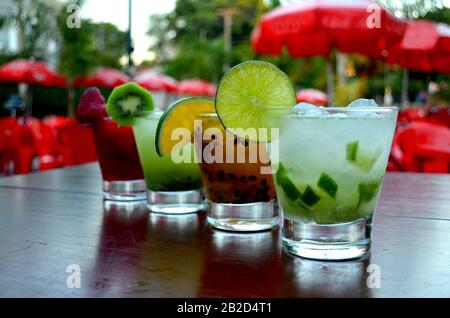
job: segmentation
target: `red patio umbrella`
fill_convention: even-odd
[[[0,82],[6,82],[18,84],[23,83],[31,85],[47,86],[65,86],[65,78],[52,71],[48,65],[42,62],[37,62],[32,60],[28,60],[18,59],[5,64],[0,67]]]
[[[201,80],[185,80],[180,82],[179,81],[178,89],[178,93],[183,95],[204,96],[211,96],[209,97],[215,96],[217,88],[215,85],[209,82]]]
[[[130,81],[129,77],[125,74],[115,69],[103,68],[99,68],[88,76],[84,76],[75,78],[74,83],[74,87],[86,87],[95,86],[107,88],[113,88],[124,84]]]
[[[386,62],[390,64],[397,64],[405,69],[404,73],[402,99],[402,103],[407,103],[407,98],[409,75],[409,69],[430,73],[434,71],[442,73],[450,73],[450,26],[443,24],[435,24],[431,22],[418,20],[420,21],[408,21],[407,27],[402,41],[390,49]]]
[[[156,75],[152,73],[148,72],[142,72],[135,77],[135,82],[147,89],[153,92],[164,91],[162,92],[173,93],[177,92],[177,88],[178,82],[174,79],[168,76],[164,75]]]
[[[297,102],[304,102],[313,104],[317,106],[326,106],[328,103],[328,99],[326,94],[321,91],[314,89],[302,89],[304,90],[300,90],[297,94]]]
[[[42,62],[38,62],[31,60],[18,59],[7,63],[0,67],[0,82],[19,84],[26,84],[25,89],[25,107],[28,115],[32,115],[32,91],[30,90],[28,85],[37,85],[47,87],[63,87],[66,85],[66,81],[65,77],[56,73],[46,64]]]
[[[386,61],[391,64],[398,64],[404,68],[412,69],[418,71],[429,72],[434,70],[433,64],[444,70],[450,71],[450,63],[445,65],[435,65],[438,63],[433,63],[434,56],[440,56],[450,58],[450,47],[445,50],[445,35],[441,42],[441,35],[438,29],[438,25],[428,21],[409,21],[402,41],[390,49]],[[437,46],[439,42],[442,46]],[[447,38],[450,39],[450,34]]]
[[[309,0],[278,8],[264,15],[252,35],[252,46],[258,53],[273,55],[280,55],[285,46],[292,57],[330,56],[334,48],[344,53],[357,53],[374,58],[382,58],[385,50],[401,40],[406,26],[404,22],[395,17],[382,7],[369,0]],[[328,86],[329,103],[332,103],[333,80],[333,71],[328,58],[327,72],[329,81]]]
[[[437,29],[439,36],[438,42],[435,48],[435,51],[432,57],[431,62],[431,66],[433,70],[442,73],[450,73],[450,26],[446,24],[437,24]]]

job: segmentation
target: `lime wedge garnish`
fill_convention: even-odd
[[[273,116],[277,116],[287,114],[296,105],[296,96],[295,91],[287,75],[275,66],[269,63],[258,61],[248,61],[231,68],[223,77],[218,87],[216,99],[216,111],[224,127],[228,129],[238,129],[232,132],[241,138],[247,140],[261,142],[270,141],[272,137],[270,132],[270,128],[275,128]],[[266,134],[247,134],[249,128],[258,133],[260,128],[266,129]]]
[[[185,146],[178,140],[172,140],[172,132],[176,129],[183,128],[188,130],[192,139],[188,141],[194,143],[194,126],[195,120],[201,120],[201,116],[202,114],[214,112],[214,100],[206,98],[187,98],[178,101],[169,106],[169,107],[160,119],[158,125],[156,135],[156,149],[158,154],[162,156],[171,154],[175,146]]]

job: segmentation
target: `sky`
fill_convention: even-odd
[[[154,14],[168,13],[174,9],[176,0],[133,0],[133,15],[132,34],[135,50],[133,58],[137,64],[152,57],[148,49],[150,45],[150,40],[146,34],[149,27],[149,17]],[[114,24],[120,29],[124,31],[128,29],[128,0],[87,0],[81,12],[82,17],[91,19],[94,22],[109,22]]]
[[[133,0],[133,17],[132,34],[135,50],[133,58],[135,62],[139,64],[141,62],[152,58],[152,53],[147,51],[150,45],[150,40],[146,34],[149,27],[149,17],[154,14],[168,13],[174,9],[176,0]],[[82,17],[88,18],[96,22],[109,22],[114,24],[120,29],[125,31],[128,27],[128,0],[86,0],[86,3],[81,12]],[[445,6],[450,6],[450,0],[444,0]],[[294,0],[286,0],[287,3],[296,1]],[[394,0],[398,2],[403,0]]]

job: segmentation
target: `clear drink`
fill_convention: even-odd
[[[279,143],[279,164],[274,178],[276,185],[278,198],[283,210],[284,217],[283,236],[283,246],[290,253],[311,259],[337,260],[357,258],[369,251],[371,243],[371,225],[386,168],[396,124],[397,108],[374,108],[370,109],[348,108],[328,108],[313,116],[296,109],[291,114],[277,118],[280,129],[280,138],[274,142]]]

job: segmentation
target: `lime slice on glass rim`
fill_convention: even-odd
[[[171,104],[159,120],[156,133],[156,141],[155,139],[156,150],[159,156],[170,155],[176,145],[182,146],[178,140],[172,140],[172,132],[176,129],[183,128],[189,131],[191,138],[190,142],[194,144],[194,120],[201,120],[201,114],[214,112],[214,100],[209,98],[185,98]]]
[[[275,66],[269,63],[260,61],[247,61],[232,68],[224,75],[218,87],[215,107],[219,118],[225,128],[242,139],[257,142],[270,142],[272,138],[270,128],[277,128],[274,120],[274,116],[285,115],[289,113],[296,104],[296,96],[295,91],[291,82],[287,75]],[[266,129],[267,134],[248,134],[244,132],[250,129],[258,131],[261,129]]]

